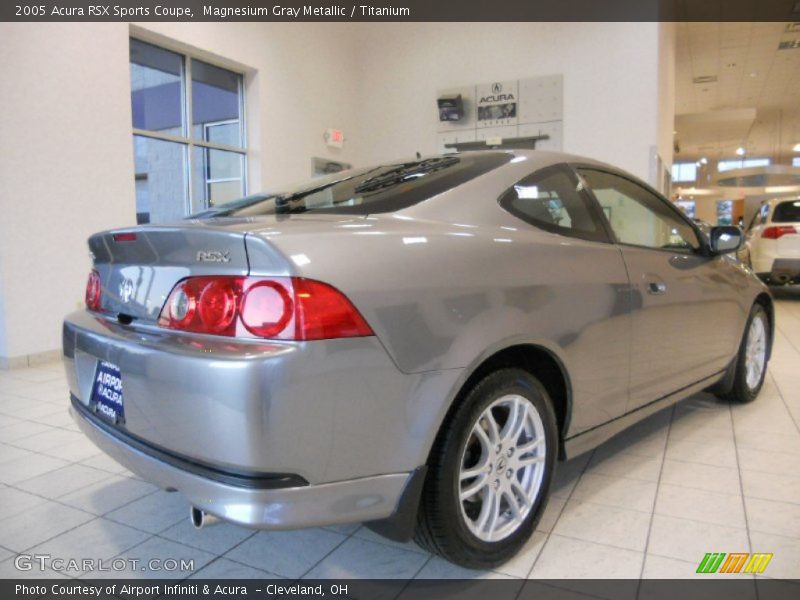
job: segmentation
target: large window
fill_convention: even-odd
[[[688,162],[686,163],[679,163],[673,164],[671,172],[673,182],[694,182],[697,178],[697,164],[693,162]]]
[[[501,197],[500,204],[510,213],[535,226],[552,232],[594,241],[608,241],[599,211],[592,211],[592,201],[582,189],[580,182],[566,169],[558,166],[530,175],[516,184]]]
[[[742,159],[732,159],[719,161],[718,166],[718,172],[722,172],[734,169],[769,166],[771,162],[769,158],[746,158]]]
[[[137,209],[137,223],[159,223],[173,221],[220,203],[244,196],[246,192],[246,158],[243,111],[243,75],[134,39],[130,39],[131,98]]]
[[[700,247],[698,238],[691,226],[678,216],[668,203],[643,187],[625,178],[608,173],[589,169],[581,169],[581,173],[602,207],[611,227],[620,243],[650,248],[688,252],[692,252]]]

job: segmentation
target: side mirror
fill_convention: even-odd
[[[742,246],[744,240],[743,231],[736,226],[717,226],[710,229],[709,239],[711,251],[715,254],[725,254],[735,252]]]

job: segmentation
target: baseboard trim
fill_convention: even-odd
[[[41,366],[47,364],[60,360],[62,354],[61,350],[56,349],[24,355],[8,357],[4,356],[0,356],[0,370],[11,370]]]

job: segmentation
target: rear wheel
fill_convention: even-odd
[[[752,308],[736,360],[733,384],[730,391],[720,396],[724,399],[739,402],[749,402],[755,399],[763,385],[766,373],[771,336],[770,320],[763,306],[755,304]]]
[[[544,509],[557,453],[557,431],[554,413],[546,391],[535,377],[520,369],[502,369],[487,376],[470,391],[440,433],[432,453],[420,508],[416,539],[419,544],[457,564],[471,568],[490,568],[508,560],[522,547],[532,533]]]

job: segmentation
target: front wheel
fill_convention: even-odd
[[[754,304],[751,311],[736,359],[733,383],[730,391],[722,396],[724,399],[739,402],[749,402],[755,399],[763,385],[766,373],[772,334],[769,318],[764,307],[759,304]]]
[[[527,372],[519,369],[501,369],[489,375],[472,388],[439,434],[429,462],[429,472],[423,492],[416,535],[419,544],[457,564],[471,568],[491,568],[508,560],[522,547],[532,533],[545,507],[557,452],[557,428],[552,405],[545,389],[537,379]]]

